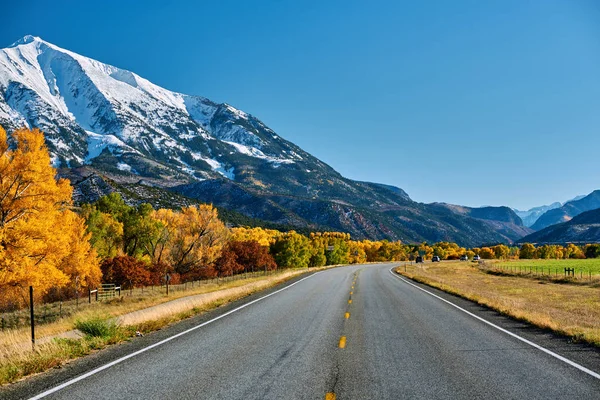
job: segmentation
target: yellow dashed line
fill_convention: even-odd
[[[350,315],[349,311],[348,313],[347,311],[345,314],[345,319],[349,319]]]
[[[339,344],[339,348],[345,348],[346,344],[346,336],[342,336],[340,339]]]
[[[352,302],[352,301],[350,298],[348,301],[348,304],[351,304]]]
[[[331,392],[327,392],[325,396],[325,400],[336,400],[336,396],[335,393]]]
[[[351,291],[350,294],[351,295],[354,293]]]

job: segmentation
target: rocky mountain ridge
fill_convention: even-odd
[[[575,243],[596,243],[600,242],[600,209],[593,209],[593,210],[582,212],[566,222],[551,225],[520,239],[519,242],[526,243],[526,242],[544,244],[563,244],[572,242]]]
[[[534,207],[525,211],[514,209],[515,213],[522,219],[524,225],[530,227],[538,220],[541,215],[550,210],[561,207],[563,203],[557,202],[551,203],[553,204]]]
[[[532,229],[539,231],[552,225],[562,223],[570,220],[574,217],[584,212],[600,208],[600,190],[597,190],[577,200],[570,201],[558,208],[547,211],[541,216],[539,218],[533,226],[532,224]]]
[[[280,136],[255,117],[228,104],[219,104],[203,97],[176,93],[160,87],[131,72],[74,53],[32,36],[27,36],[0,52],[0,122],[9,132],[23,126],[44,130],[54,165],[71,177],[80,201],[90,201],[109,189],[111,181],[141,193],[151,188],[163,192],[168,190],[258,219],[292,226],[346,231],[358,238],[401,240],[411,242],[449,240],[468,246],[487,243],[510,242],[521,235],[519,218],[508,221],[480,218],[485,212],[474,210],[467,213],[436,204],[424,204],[412,201],[402,189],[384,184],[354,181],[344,177],[328,165]]]

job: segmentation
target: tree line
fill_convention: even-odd
[[[268,271],[280,268],[308,268],[328,265],[388,261],[409,261],[422,254],[428,260],[434,255],[446,260],[458,259],[465,255],[471,258],[477,254],[483,259],[532,258],[587,258],[600,256],[600,245],[569,246],[524,244],[520,247],[499,245],[468,249],[451,242],[407,244],[396,241],[352,240],[349,234],[338,232],[313,232],[308,234],[257,227],[241,227],[227,228],[218,215],[217,208],[207,204],[185,207],[179,210],[155,209],[149,204],[128,205],[117,192],[106,195],[94,203],[75,208],[72,201],[72,188],[67,180],[57,178],[40,130],[19,129],[10,138],[0,126],[0,310],[25,305],[28,285],[35,286],[37,297],[51,297],[58,287],[72,293],[102,283],[114,283],[127,287],[161,284],[168,274],[172,283],[226,276],[255,271]]]
[[[72,293],[104,283],[114,283],[129,287],[143,285],[160,284],[168,274],[172,283],[200,279],[229,276],[250,271],[284,268],[304,268],[335,264],[402,259],[404,248],[400,242],[351,241],[349,234],[334,232],[303,234],[293,231],[284,232],[262,228],[227,228],[219,218],[216,208],[207,204],[185,207],[180,210],[154,209],[150,204],[128,205],[118,193],[112,193],[91,204],[75,208],[72,199],[72,187],[67,179],[58,179],[40,130],[18,129],[9,137],[0,126],[0,309],[14,308],[27,303],[28,286],[34,286],[36,297],[48,300],[59,291]]]

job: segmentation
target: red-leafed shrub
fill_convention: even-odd
[[[206,267],[201,267],[194,270],[181,275],[181,281],[187,282],[200,280],[207,279],[211,279],[217,277],[217,272],[213,266],[204,266]]]
[[[227,246],[222,252],[220,256],[216,261],[214,265],[214,269],[217,275],[221,277],[228,276],[238,273],[243,272],[244,270],[243,266],[238,263],[236,254]]]
[[[277,268],[277,264],[270,253],[268,248],[260,245],[257,241],[230,241],[223,250],[220,257],[215,261],[214,268],[218,276],[228,276],[239,273],[252,271],[273,270]]]
[[[164,285],[166,276],[168,274],[170,278],[169,281],[170,284],[178,284],[182,282],[182,278],[181,275],[175,272],[173,267],[163,262],[159,262],[151,265],[148,268],[150,272],[151,276],[150,283],[152,285]]]
[[[242,266],[242,270],[245,271],[273,270],[277,268],[277,265],[273,257],[269,252],[268,247],[262,246],[257,241],[232,241],[228,244],[227,249],[233,252],[236,256],[237,263]]]
[[[123,286],[123,288],[128,288],[138,286],[144,286],[152,283],[152,277],[147,265],[133,257],[129,256],[119,256],[107,259],[102,262],[101,267],[103,278],[103,282],[108,283],[112,283]]]

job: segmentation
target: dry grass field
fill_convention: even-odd
[[[499,274],[493,270],[480,268],[478,264],[469,262],[442,262],[411,265],[399,267],[395,270],[403,275],[429,285],[463,297],[492,308],[515,318],[527,321],[537,326],[570,336],[577,340],[588,342],[600,347],[600,280],[592,280],[584,284],[576,281],[544,279],[540,276]]]

